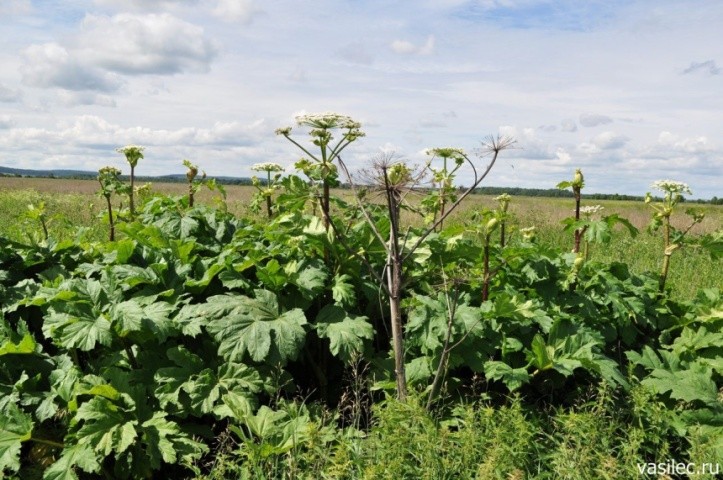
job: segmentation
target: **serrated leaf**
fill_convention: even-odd
[[[651,372],[650,375],[641,381],[642,384],[652,388],[658,393],[662,394],[670,391],[671,398],[688,402],[700,401],[710,405],[718,405],[718,389],[712,378],[712,369],[703,365],[697,365],[692,368],[687,370],[680,370],[673,372],[661,369],[656,369]]]
[[[101,396],[97,396],[89,401],[82,404],[77,411],[75,418],[84,421],[77,434],[79,444],[90,446],[97,452],[107,457],[112,451],[119,455],[131,444],[136,435],[135,430],[137,422],[107,398]],[[133,434],[129,444],[130,429],[133,429]]]
[[[297,308],[281,313],[276,294],[266,290],[256,290],[254,299],[240,295],[224,295],[209,297],[205,307],[197,306],[197,313],[202,315],[207,329],[219,343],[219,354],[229,361],[241,360],[247,352],[255,362],[261,362],[272,357],[281,362],[296,358],[305,339],[304,326],[307,322],[302,310]]]
[[[356,301],[355,289],[351,282],[351,278],[349,275],[345,274],[340,275],[336,274],[333,279],[332,290],[332,296],[335,302],[343,306],[348,307],[354,305]]]
[[[24,413],[13,403],[8,403],[0,413],[0,475],[6,468],[16,472],[20,467],[20,463],[19,459],[22,443],[30,439],[32,434],[33,424],[30,417]]]
[[[25,333],[19,343],[15,343],[11,340],[7,340],[0,345],[0,356],[11,354],[34,354],[37,344],[33,336],[29,333]]]
[[[112,343],[111,324],[104,316],[100,315],[95,318],[90,318],[86,317],[78,318],[68,317],[66,324],[60,330],[58,341],[63,347],[68,349],[77,348],[84,351],[89,351],[93,349],[98,345],[108,346]]]
[[[531,377],[525,368],[513,368],[504,362],[496,361],[487,361],[484,366],[485,375],[490,379],[502,381],[510,391],[514,391],[530,381]]]
[[[100,465],[91,447],[86,445],[75,444],[64,448],[61,456],[58,460],[45,470],[43,480],[77,480],[78,478],[75,472],[75,466],[88,473],[94,473],[100,471]]]
[[[553,368],[554,362],[553,360],[555,356],[555,347],[546,345],[544,338],[540,335],[536,334],[531,343],[530,358],[533,366],[541,371]]]
[[[316,298],[324,289],[327,277],[327,272],[318,266],[309,265],[302,265],[298,274],[294,279],[293,283],[297,285],[300,291],[305,298],[310,300]]]
[[[357,354],[362,352],[364,347],[364,340],[372,340],[374,332],[372,325],[368,323],[367,318],[349,314],[341,307],[334,305],[327,305],[319,312],[314,325],[320,338],[328,338],[330,342],[330,349],[331,353],[346,362],[350,361]]]

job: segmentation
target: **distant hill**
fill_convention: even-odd
[[[98,174],[97,171],[69,170],[65,169],[38,170],[28,169],[22,169],[0,166],[0,176],[23,177],[53,178],[74,179],[96,179]],[[152,176],[136,176],[137,181],[148,181],[178,183],[187,181],[185,174],[168,174],[170,175]],[[229,185],[249,185],[252,183],[250,178],[240,177],[220,176],[222,177],[214,177],[218,183]],[[120,176],[124,179],[128,176]]]
[[[97,172],[84,171],[80,170],[65,170],[61,169],[43,170],[20,169],[0,166],[0,175],[5,176],[37,177],[64,178],[94,178],[97,176]]]

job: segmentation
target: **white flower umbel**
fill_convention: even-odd
[[[126,145],[126,146],[118,148],[115,150],[119,153],[125,154],[131,152],[143,152],[145,149],[145,147],[136,145]]]
[[[689,187],[686,183],[665,179],[667,180],[657,180],[651,184],[651,188],[667,193],[674,194],[676,193],[681,194],[687,193],[688,194],[693,194]]]
[[[257,163],[252,165],[251,170],[255,171],[271,172],[281,172],[285,169],[279,164],[271,162],[264,162],[262,163]]]
[[[301,126],[308,126],[317,129],[330,129],[334,128],[357,129],[361,128],[361,124],[350,117],[332,112],[323,112],[325,113],[301,115],[296,117],[297,124]]]
[[[600,205],[594,205],[590,206],[584,206],[580,208],[580,213],[584,215],[589,216],[598,213],[604,209],[604,207]]]

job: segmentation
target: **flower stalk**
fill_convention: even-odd
[[[134,200],[135,186],[135,168],[140,159],[144,158],[143,152],[145,147],[134,145],[128,145],[115,150],[118,152],[123,154],[130,166],[130,190],[128,191],[129,199],[129,205],[131,218],[135,217],[135,204]]]

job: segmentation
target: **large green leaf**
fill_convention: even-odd
[[[19,457],[22,443],[30,439],[32,434],[33,424],[30,417],[24,413],[13,403],[9,403],[0,412],[0,476],[6,468],[16,472],[20,467]]]
[[[272,361],[284,362],[296,358],[304,342],[306,333],[304,327],[307,321],[302,310],[296,308],[285,312],[281,311],[275,293],[265,290],[255,290],[256,299],[240,295],[222,295],[209,297],[206,303],[194,306],[181,314],[184,322],[192,324],[197,321],[206,322],[206,328],[219,343],[219,354],[229,361],[240,361],[247,353],[255,362]]]
[[[78,467],[82,470],[89,473],[98,472],[100,468],[100,464],[91,446],[76,443],[63,449],[61,456],[58,460],[45,470],[43,480],[77,480],[78,476],[76,475],[74,467]]]
[[[263,383],[259,375],[254,369],[245,365],[229,362],[224,363],[217,372],[205,366],[209,364],[183,347],[175,347],[168,350],[167,355],[178,366],[159,369],[154,378],[158,385],[155,394],[164,410],[182,417],[192,414],[199,416],[213,412],[221,416],[234,416],[234,410],[226,405],[225,399],[230,398],[230,402],[240,402],[243,396],[248,405],[255,403],[255,395],[263,389]]]
[[[75,419],[84,421],[77,433],[79,444],[88,446],[103,456],[107,456],[113,452],[117,454],[122,453],[132,445],[137,436],[136,428],[138,423],[133,417],[120,408],[113,402],[103,396],[96,396],[90,400],[82,404],[78,410]]]
[[[487,361],[484,366],[484,370],[487,377],[494,380],[499,380],[503,382],[510,391],[514,391],[530,381],[531,377],[526,368],[513,368],[509,365],[503,362],[497,361]]]
[[[351,282],[351,278],[348,274],[334,275],[332,286],[332,296],[335,302],[344,307],[348,307],[353,306],[356,300],[355,290],[353,285]]]
[[[357,354],[363,352],[364,346],[364,340],[369,340],[373,338],[374,331],[372,326],[365,317],[348,314],[343,308],[335,305],[327,305],[319,312],[314,326],[320,338],[328,338],[330,342],[330,352],[345,361],[349,361]]]
[[[75,348],[86,351],[90,351],[100,344],[101,345],[109,346],[112,340],[111,325],[107,318],[103,314],[96,317],[85,316],[79,317],[64,313],[52,313],[46,317],[43,327],[44,331],[49,331],[57,344],[67,349],[71,349]]]
[[[702,364],[696,364],[689,369],[674,371],[655,369],[641,383],[651,388],[660,394],[670,392],[671,398],[688,402],[699,401],[714,406],[718,404],[718,389],[713,379],[712,369]]]

